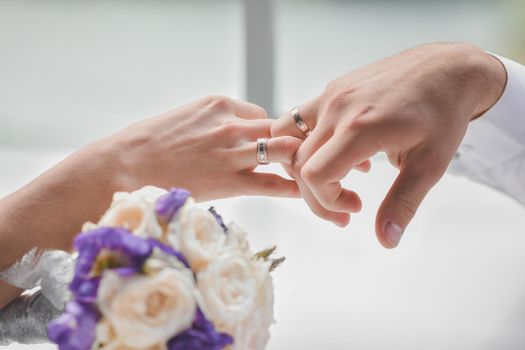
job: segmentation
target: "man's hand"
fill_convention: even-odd
[[[389,249],[395,247],[424,197],[442,176],[464,136],[469,122],[489,109],[500,97],[505,85],[506,75],[503,65],[495,58],[473,46],[465,44],[432,44],[415,48],[364,67],[331,82],[319,96],[299,107],[301,117],[313,132],[307,137],[297,153],[295,162],[289,170],[296,179],[302,194],[315,213],[342,226],[348,223],[349,213],[360,210],[361,202],[356,193],[342,187],[340,182],[352,168],[381,151],[386,152],[390,162],[401,171],[377,212],[376,233],[381,244]],[[272,137],[287,135],[305,138],[290,115],[286,115],[272,126]]]

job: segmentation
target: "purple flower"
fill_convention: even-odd
[[[74,294],[76,300],[86,303],[90,303],[96,301],[97,293],[101,278],[100,277],[86,278],[79,278],[78,279],[76,275],[70,285],[70,289]]]
[[[63,314],[49,324],[48,329],[48,335],[50,340],[57,344],[60,350],[90,350],[95,338],[96,332],[96,325],[100,316],[95,308],[90,305],[74,301],[67,304]]]
[[[191,196],[190,192],[184,189],[172,188],[168,193],[158,198],[155,204],[155,210],[157,217],[166,223],[169,223],[177,213],[180,208],[186,203],[187,199]]]
[[[191,328],[184,331],[173,338],[168,343],[168,350],[184,350],[188,349],[197,350],[222,350],[224,347],[233,343],[233,338],[225,333],[221,333],[216,331],[213,324],[208,320],[205,317],[201,310],[197,309],[196,315]]]
[[[215,218],[217,222],[222,228],[225,233],[229,232],[223,220],[221,215],[219,215],[213,206],[208,209],[208,210]]]
[[[103,227],[78,235],[74,242],[75,247],[79,252],[79,257],[76,265],[75,274],[70,287],[76,299],[85,302],[95,302],[100,278],[97,274],[93,274],[93,270],[113,269],[122,276],[129,276],[141,272],[145,261],[152,253],[154,248],[159,249],[165,253],[175,257],[181,261],[187,268],[190,265],[182,254],[152,238],[145,239],[135,236],[130,232],[123,228]],[[107,257],[105,262],[96,267],[97,259],[103,251],[112,257]]]
[[[152,238],[149,238],[148,241],[151,246],[159,249],[163,252],[167,254],[175,257],[180,261],[188,268],[190,268],[189,264],[187,260],[183,254],[175,250],[169,246],[165,245],[158,241]]]
[[[79,256],[75,270],[75,275],[71,284],[70,288],[77,300],[85,302],[95,302],[98,288],[100,280],[100,276],[91,274],[94,268],[101,251],[106,251],[111,253],[111,258],[107,259],[106,266],[100,266],[99,269],[110,268],[127,268],[121,272],[128,275],[133,271],[139,272],[147,258],[151,255],[153,247],[151,243],[144,239],[133,235],[125,229],[119,228],[103,227],[78,235],[74,242],[74,246],[79,252]]]

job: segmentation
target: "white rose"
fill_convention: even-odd
[[[226,245],[230,247],[239,249],[240,251],[245,253],[251,255],[249,243],[247,239],[247,234],[241,227],[236,224],[232,222],[227,225],[227,232]]]
[[[210,263],[207,269],[197,275],[197,283],[200,294],[199,303],[209,319],[215,324],[220,331],[232,335],[235,343],[230,348],[236,350],[257,350],[264,349],[269,338],[269,328],[273,321],[273,307],[274,303],[273,284],[268,264],[260,260],[254,261],[238,250],[230,250],[224,252]]]
[[[143,268],[143,272],[147,275],[155,274],[166,269],[185,269],[189,272],[184,264],[177,258],[173,256],[167,254],[157,248],[154,248],[151,256],[145,261]]]
[[[97,323],[96,328],[96,338],[94,343],[92,347],[93,350],[156,350],[167,350],[167,344],[163,343],[152,346],[145,348],[129,347],[131,346],[124,345],[122,341],[118,339],[113,328],[111,324],[107,319],[103,318]]]
[[[268,265],[262,262],[257,262],[256,271],[258,290],[256,305],[254,309],[245,320],[238,325],[232,334],[235,340],[231,350],[260,350],[265,349],[270,336],[269,329],[274,320],[273,309],[274,306],[273,281],[268,269]]]
[[[196,310],[195,287],[192,274],[188,269],[166,269],[156,274],[148,276],[121,277],[116,273],[109,270],[104,273],[98,292],[97,302],[100,310],[104,316],[110,323],[118,340],[118,344],[132,348],[144,349],[164,344],[175,335],[188,328],[193,322]]]
[[[163,236],[163,230],[157,220],[154,206],[156,200],[166,192],[165,190],[151,186],[146,186],[139,190],[130,193],[124,192],[116,192],[113,197],[113,201],[111,206],[98,223],[98,226],[123,227],[129,230],[138,236],[146,238],[151,237],[159,239]]]
[[[194,271],[198,272],[205,268],[212,259],[223,249],[226,236],[222,228],[217,222],[215,218],[210,212],[196,207],[192,207],[183,213],[180,219],[181,220],[179,233],[173,233],[178,238],[177,247],[186,258]]]
[[[224,252],[211,262],[208,267],[197,275],[197,285],[200,293],[199,300],[202,310],[221,332],[228,333],[234,337],[233,349],[246,350],[257,349],[263,349],[269,337],[268,329],[273,320],[273,288],[272,281],[267,264],[251,260],[243,253],[233,249]]]

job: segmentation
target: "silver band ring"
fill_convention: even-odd
[[[269,161],[267,151],[267,145],[268,139],[266,138],[258,138],[257,141],[257,163],[260,165],[265,165],[269,164]]]
[[[292,115],[296,124],[303,134],[307,137],[311,134],[312,131],[304,121],[301,116],[300,116],[298,107],[294,107],[291,112]]]

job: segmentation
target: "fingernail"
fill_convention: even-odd
[[[385,226],[385,231],[386,237],[393,246],[394,247],[396,247],[399,243],[403,234],[403,229],[398,225],[390,221],[388,221]]]

